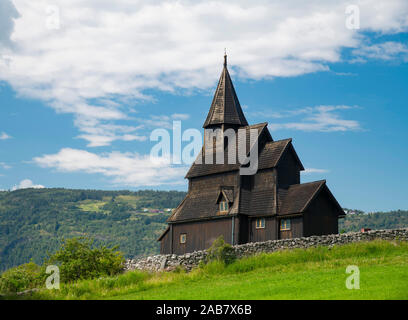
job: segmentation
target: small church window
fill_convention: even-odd
[[[265,219],[263,218],[259,218],[261,219],[256,219],[256,229],[260,229],[265,228]]]
[[[180,243],[182,244],[186,243],[186,234],[180,234]]]
[[[291,229],[291,223],[290,219],[283,219],[281,220],[280,229],[282,231],[286,231]]]
[[[220,204],[220,212],[227,212],[228,210],[228,202],[224,201],[221,201]]]

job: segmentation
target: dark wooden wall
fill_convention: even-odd
[[[231,243],[232,220],[230,216],[226,218],[204,221],[173,224],[173,249],[172,253],[181,254],[206,249],[210,247],[216,238],[222,235],[226,243]],[[187,235],[187,240],[185,244],[180,244],[180,234],[184,233]]]
[[[303,237],[303,217],[290,218],[280,217],[282,218],[278,220],[279,239],[283,239],[296,238]],[[280,220],[283,219],[290,219],[291,223],[291,229],[286,231],[280,231]]]
[[[338,233],[338,210],[330,199],[327,190],[322,190],[318,196],[313,200],[308,209],[304,214],[304,235],[307,236],[317,235],[336,234]]]
[[[251,186],[252,191],[253,190],[257,190],[262,189],[262,190],[267,189],[272,189],[275,185],[274,168],[267,168],[269,169],[258,170],[257,174],[253,175],[253,182]]]
[[[249,242],[250,236],[249,238],[250,231],[250,227],[249,220],[248,216],[244,215],[239,215],[239,225],[239,230],[238,243],[236,244],[243,244]]]
[[[231,186],[238,187],[240,176],[238,172],[238,175],[236,170],[231,172],[226,172],[218,174],[215,174],[207,176],[203,176],[190,179],[189,188],[189,192],[193,192],[211,189],[215,189],[217,190],[222,186]]]
[[[274,217],[265,217],[265,228],[261,229],[256,229],[256,218],[251,218],[250,221],[250,242],[258,242],[270,240],[276,240],[277,238],[277,231],[276,218]]]
[[[160,253],[162,254],[166,254],[171,253],[171,240],[170,233],[171,235],[171,230],[170,230],[162,237],[160,247]]]
[[[295,184],[300,184],[300,170],[299,165],[294,155],[291,147],[289,147],[282,156],[279,163],[277,168],[278,174],[278,188],[286,188],[290,185]]]

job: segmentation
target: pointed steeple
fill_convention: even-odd
[[[208,128],[212,126],[217,126],[225,124],[227,125],[244,126],[248,125],[242,110],[238,99],[230,76],[227,67],[227,56],[225,53],[224,58],[224,65],[209,112],[203,127]]]

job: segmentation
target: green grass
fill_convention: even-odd
[[[108,202],[103,201],[91,200],[83,200],[85,201],[81,201],[81,202],[78,206],[82,211],[89,212],[103,212],[104,214],[104,210],[100,209]]]
[[[408,299],[408,242],[373,241],[366,243],[358,243],[341,246],[336,246],[331,249],[324,247],[317,248],[288,250],[267,254],[262,254],[238,260],[227,266],[216,261],[189,273],[181,272],[161,272],[157,273],[129,272],[116,277],[82,281],[61,286],[61,290],[43,290],[30,297],[36,299]],[[347,265],[358,265],[360,272],[360,290],[350,290],[345,287],[345,280],[350,275],[345,272]]]
[[[141,197],[136,196],[132,195],[121,195],[116,197],[115,201],[125,203],[134,208],[137,208],[138,205],[141,198]]]

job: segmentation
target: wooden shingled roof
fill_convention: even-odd
[[[261,148],[259,156],[258,170],[263,169],[275,167],[278,165],[281,158],[286,149],[290,149],[298,163],[301,171],[305,170],[297,154],[292,145],[292,139],[290,138],[276,141],[266,142],[264,146]]]
[[[258,170],[263,169],[276,167],[278,164],[285,150],[289,148],[291,149],[298,161],[301,170],[304,170],[303,166],[298,157],[291,144],[292,139],[283,139],[285,140],[273,141],[268,141],[263,145],[259,151],[258,166]],[[224,164],[216,164],[214,159],[214,164],[205,164],[203,153],[202,152],[198,155],[202,157],[202,164],[193,163],[185,177],[190,179],[191,178],[213,174],[232,171],[239,170],[241,165],[237,160],[235,164],[228,164],[228,154],[226,151],[224,154]]]
[[[258,163],[258,169],[262,169],[276,167],[281,157],[286,149],[290,148],[298,162],[301,170],[304,170],[303,166],[296,153],[291,143],[292,139],[291,138],[277,141],[273,141],[267,128],[267,123],[262,123],[244,127],[247,131],[247,150],[249,150],[250,138],[249,139],[249,129],[258,129],[258,143],[263,133],[266,135],[265,144],[260,145],[258,150],[259,154]],[[198,164],[196,160],[192,165],[184,178],[191,178],[213,174],[238,170],[241,166],[238,160],[233,164],[228,164],[228,151],[225,149],[224,156],[224,164],[217,164],[215,160],[215,151],[213,155],[213,164],[206,164],[205,161],[204,150],[203,148],[197,158],[201,157],[203,163]]]
[[[306,210],[312,201],[317,197],[319,193],[325,190],[337,208],[339,215],[344,215],[344,212],[340,205],[330,191],[326,184],[326,180],[317,181],[308,183],[291,185],[288,189],[278,189],[278,205],[279,209],[278,211],[278,215],[286,215],[302,213]]]
[[[241,107],[237,96],[230,76],[227,67],[226,54],[224,57],[224,67],[221,74],[209,112],[204,124],[203,127],[208,128],[214,125],[228,124],[230,125],[247,126],[248,124]]]
[[[190,178],[212,174],[231,171],[238,170],[241,166],[237,158],[236,159],[235,164],[228,163],[228,152],[229,151],[225,150],[224,155],[224,164],[217,164],[215,156],[215,150],[212,150],[212,155],[209,156],[213,158],[213,164],[205,164],[205,156],[204,145],[201,151],[198,156],[196,160],[192,165],[184,178]],[[262,123],[244,127],[241,129],[246,129],[246,150],[249,151],[250,149],[250,129],[258,129],[258,140],[261,135],[264,131],[267,140],[272,140],[272,139],[267,129],[267,123]],[[239,140],[239,136],[236,143],[238,151]],[[201,156],[201,164],[196,163]]]
[[[217,187],[209,187],[208,189],[197,192],[189,192],[188,194],[182,202],[174,211],[167,221],[170,222],[190,220],[196,220],[208,218],[225,217],[225,214],[221,216],[219,214],[219,207],[217,200],[220,194],[220,189]],[[239,199],[238,190],[235,190],[234,194],[229,194],[230,198],[233,198],[234,203],[230,209],[228,214],[234,214],[238,212],[237,210]]]
[[[241,190],[241,194],[240,199],[241,199],[240,206],[240,213],[250,216],[259,216],[260,214],[265,215],[272,215],[276,214],[274,205],[275,201],[274,196],[274,191],[271,187],[259,190]]]
[[[278,199],[279,215],[284,215],[297,213],[301,213],[306,210],[307,206],[319,190],[324,186],[326,182],[325,180],[320,180],[322,181],[317,181],[308,183],[292,185],[287,189],[278,189],[279,198]]]
[[[326,190],[338,208],[339,215],[343,214],[343,210],[331,193],[324,180],[307,183],[292,185],[287,189],[278,189],[278,212],[274,212],[274,192],[272,188],[259,190],[234,190],[234,202],[228,214],[220,216],[218,208],[217,199],[220,194],[220,188],[210,188],[204,191],[189,193],[173,214],[167,221],[170,222],[196,220],[229,216],[237,213],[252,216],[265,216],[276,215],[281,216],[302,214],[322,190]]]
[[[222,188],[221,191],[227,201],[231,203],[234,201],[234,192],[233,188]]]

